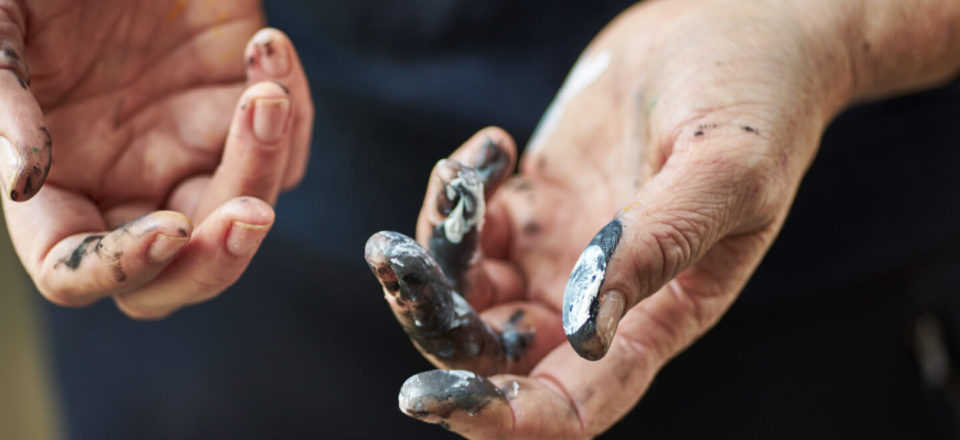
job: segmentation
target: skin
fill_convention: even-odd
[[[780,230],[801,179],[814,156],[825,127],[836,114],[853,102],[940,85],[960,74],[960,4],[951,0],[929,0],[907,3],[890,0],[781,2],[765,1],[704,0],[692,2],[647,1],[629,9],[605,28],[583,53],[586,70],[577,70],[549,113],[520,164],[519,173],[489,195],[480,239],[481,255],[468,270],[477,281],[461,292],[490,327],[501,328],[518,306],[543,311],[523,318],[536,335],[520,367],[464,385],[462,374],[437,370],[412,377],[401,389],[400,409],[409,415],[472,438],[588,438],[603,432],[632,409],[663,364],[713,326],[735,299]],[[587,242],[614,218],[623,226],[617,244],[606,260],[591,317],[596,325],[595,333],[564,344],[561,315],[568,278]],[[439,189],[432,179],[418,225],[418,240],[426,246],[438,216],[434,205]],[[465,157],[478,147],[471,139],[452,156]],[[469,361],[456,368],[474,371]],[[488,361],[478,355],[477,366]]]
[[[259,2],[248,0],[229,2],[172,0],[148,1],[0,0],[0,65],[0,181],[4,189],[3,210],[17,253],[41,293],[55,304],[82,307],[111,296],[123,312],[137,319],[159,319],[186,305],[210,299],[235,282],[250,261],[275,220],[272,206],[280,191],[294,187],[304,176],[312,123],[312,103],[304,73],[290,41],[279,30],[261,29],[264,21]]]

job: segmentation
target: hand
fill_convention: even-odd
[[[183,306],[212,298],[232,284],[243,272],[275,220],[272,205],[280,190],[294,187],[304,175],[312,127],[312,102],[304,73],[290,41],[279,30],[258,30],[264,22],[258,1],[211,2],[116,0],[92,3],[69,0],[0,1],[0,153],[0,177],[5,188],[4,211],[12,239],[25,268],[44,297],[63,306],[82,306],[112,296],[122,311],[135,318],[159,319]]]
[[[850,97],[851,82],[842,47],[814,31],[806,17],[780,3],[704,2],[646,2],[621,15],[589,46],[545,116],[521,163],[519,175],[501,183],[513,168],[514,144],[500,129],[485,130],[435,167],[418,223],[417,243],[397,233],[378,233],[367,242],[366,259],[383,286],[387,302],[419,350],[439,369],[411,377],[400,390],[400,407],[406,414],[471,437],[578,438],[594,436],[610,427],[639,400],[659,368],[717,322],[737,296],[780,229],[803,174],[812,159],[825,125]]]

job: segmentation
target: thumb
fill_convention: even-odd
[[[26,63],[24,37],[25,13],[16,1],[0,0],[0,181],[6,194],[14,201],[26,201],[37,193],[48,175],[52,156],[52,141],[39,105],[30,90],[30,74]]]
[[[753,228],[754,220],[748,220],[759,206],[750,202],[758,199],[763,187],[752,166],[745,167],[733,166],[730,161],[672,156],[661,171],[640,190],[633,203],[623,210],[594,237],[578,260],[565,288],[562,313],[564,330],[569,341],[580,356],[590,360],[601,359],[610,346],[619,321],[630,308],[659,290],[706,254],[716,243],[733,230],[742,231],[744,226]],[[736,293],[735,286],[748,279],[751,265],[743,263],[759,258],[762,253],[751,250],[751,257],[744,260],[741,254],[723,264],[724,272],[710,274],[708,283],[696,283],[694,290],[701,289]],[[661,317],[668,328],[676,323],[670,317]],[[695,271],[697,277],[702,278],[703,271]],[[730,267],[734,260],[738,261],[735,268]]]

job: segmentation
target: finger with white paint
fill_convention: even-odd
[[[523,289],[522,277],[512,265],[501,260],[484,258],[484,247],[504,248],[510,240],[501,233],[510,229],[504,211],[498,204],[488,204],[498,188],[512,173],[516,160],[516,149],[513,140],[501,128],[489,127],[477,133],[447,159],[441,160],[433,170],[417,226],[417,241],[428,247],[445,274],[453,281],[454,288],[476,309],[482,310],[495,303],[519,298]],[[500,255],[507,253],[502,249],[490,249]],[[484,234],[493,234],[493,240],[484,240]]]

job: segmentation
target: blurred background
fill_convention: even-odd
[[[39,298],[27,287],[29,282],[11,246],[5,225],[0,217],[3,232],[0,236],[0,439],[60,439],[59,412],[49,369],[47,347],[45,343],[41,318],[37,311]]]

